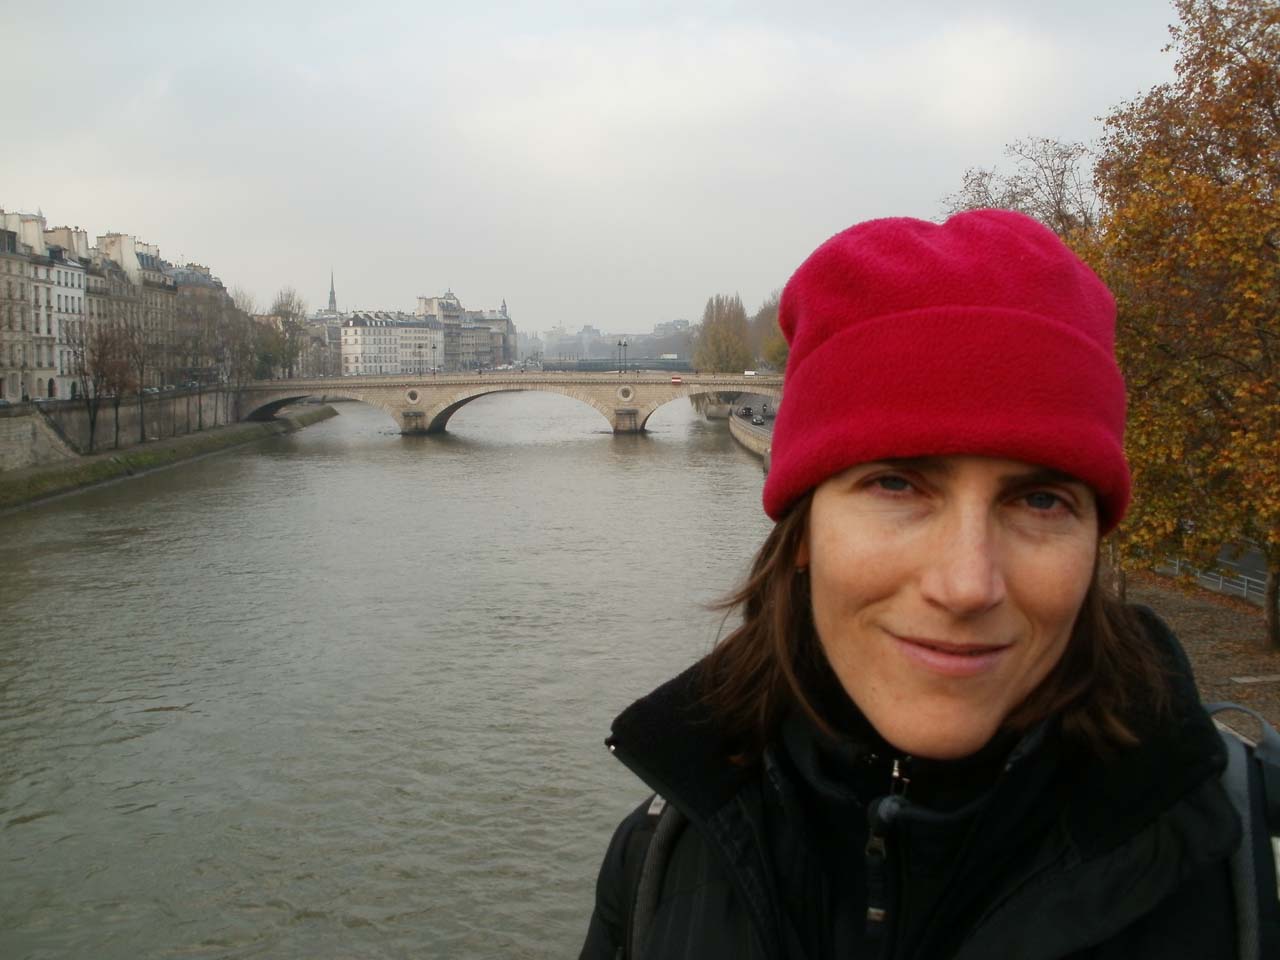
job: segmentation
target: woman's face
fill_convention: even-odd
[[[1087,486],[1060,473],[1017,461],[968,455],[862,463],[826,480],[815,492],[797,565],[808,566],[815,626],[827,659],[847,693],[884,738],[908,755],[942,759],[966,756],[980,749],[996,732],[1004,719],[1046,676],[1062,656],[1093,575],[1098,528],[1094,496]]]

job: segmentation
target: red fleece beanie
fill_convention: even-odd
[[[763,499],[767,514],[778,521],[796,499],[832,475],[858,463],[887,458],[963,454],[1009,458],[1058,469],[1088,484],[1097,496],[1102,533],[1116,527],[1129,501],[1130,477],[1123,451],[1126,388],[1114,358],[1115,301],[1094,273],[1046,227],[1024,215],[1001,209],[958,213],[941,225],[908,218],[877,219],[853,226],[826,241],[799,267],[782,292],[779,321],[790,348]]]

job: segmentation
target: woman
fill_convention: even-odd
[[[637,958],[1222,958],[1236,955],[1228,858],[1241,838],[1240,822],[1218,780],[1226,758],[1174,637],[1151,613],[1126,609],[1105,594],[1098,578],[1098,543],[1124,515],[1131,484],[1122,449],[1125,396],[1113,349],[1115,302],[1097,277],[1048,230],[1020,214],[990,210],[958,214],[941,226],[903,218],[864,222],[826,241],[796,272],[783,292],[779,320],[791,348],[763,500],[775,526],[732,604],[743,623],[703,661],[631,706],[615,722],[609,744],[619,758],[684,816],[651,917],[646,913]],[[623,957],[650,817],[647,800],[618,829],[604,860],[583,958]]]

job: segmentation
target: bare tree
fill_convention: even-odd
[[[181,359],[181,377],[189,384],[194,383],[197,387],[195,402],[196,410],[196,429],[204,430],[204,392],[209,380],[209,372],[214,362],[213,357],[222,334],[221,323],[223,313],[227,310],[226,297],[222,291],[211,288],[192,288],[179,296],[177,312],[177,342]],[[189,397],[187,430],[191,431],[190,414],[191,402]],[[215,392],[214,422],[217,417]]]
[[[272,304],[270,315],[277,318],[282,338],[280,364],[286,377],[290,378],[294,377],[297,364],[302,352],[306,333],[304,324],[308,306],[293,287],[284,287],[277,294]]]
[[[242,288],[235,288],[231,294],[232,303],[221,318],[219,339],[220,355],[220,379],[227,389],[224,405],[224,415],[227,422],[239,417],[239,402],[245,384],[254,378],[258,361],[258,323],[252,319],[257,312],[256,302],[252,295]]]
[[[162,346],[151,330],[142,322],[134,322],[122,330],[124,352],[133,377],[133,381],[137,394],[139,413],[139,442],[143,444],[147,440],[145,416],[145,404],[147,377],[154,374],[159,363],[159,357]]]
[[[104,390],[104,381],[107,375],[107,360],[106,351],[112,342],[107,327],[81,319],[69,322],[67,329],[67,339],[71,355],[73,374],[76,378],[80,398],[85,405],[88,425],[87,453],[94,453],[97,423]]]
[[[123,327],[113,324],[102,326],[100,334],[104,342],[100,354],[103,370],[102,388],[111,399],[114,419],[114,432],[113,445],[117,450],[120,445],[120,405],[125,395],[136,387],[128,355],[128,345],[126,333]]]
[[[1092,156],[1086,145],[1030,136],[1005,147],[1005,155],[1015,163],[1011,173],[992,168],[972,167],[965,171],[961,189],[943,199],[948,214],[972,209],[997,208],[1017,210],[1037,219],[1066,239],[1094,229],[1098,219],[1097,199],[1092,184]]]

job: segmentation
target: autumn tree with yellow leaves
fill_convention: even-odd
[[[700,326],[695,337],[693,360],[696,368],[713,372],[739,372],[752,364],[752,355],[748,342],[748,322],[745,309],[739,296],[735,295],[715,295],[707,301]]]
[[[1267,633],[1270,646],[1280,648],[1280,283],[1280,6],[1272,0],[1175,0],[1178,17],[1169,47],[1177,56],[1175,79],[1110,112],[1096,170],[1096,184],[1103,204],[1094,259],[1116,295],[1119,308],[1118,349],[1129,387],[1130,413],[1126,444],[1135,480],[1135,505],[1122,533],[1128,555],[1158,557],[1174,551],[1209,565],[1224,544],[1250,543],[1260,547],[1267,560]]]

